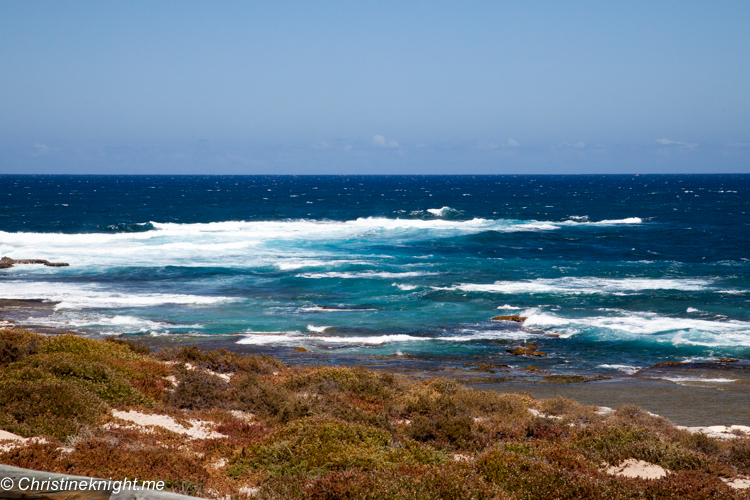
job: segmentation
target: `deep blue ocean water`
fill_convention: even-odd
[[[644,175],[619,176],[0,176],[0,254],[18,259],[38,258],[71,263],[66,269],[19,264],[0,275],[0,298],[44,299],[55,303],[52,315],[16,319],[21,323],[72,329],[89,334],[120,334],[182,338],[241,332],[233,341],[249,346],[303,347],[312,351],[338,354],[406,354],[428,360],[540,365],[554,373],[627,374],[656,362],[750,357],[750,175]],[[506,350],[532,342],[550,356],[531,360],[511,356]],[[498,314],[528,317],[523,323],[490,320]]]

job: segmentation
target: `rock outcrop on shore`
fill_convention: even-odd
[[[52,267],[66,267],[70,265],[67,263],[59,263],[51,262],[47,260],[43,259],[15,259],[5,256],[0,259],[0,269],[10,268],[17,264],[41,264],[45,266]]]
[[[497,316],[490,318],[494,321],[508,321],[512,322],[523,323],[527,319],[529,318],[521,316],[515,315],[500,315],[502,316]]]
[[[538,350],[538,345],[529,344],[527,345],[505,350],[510,354],[519,356],[547,357],[547,353]]]

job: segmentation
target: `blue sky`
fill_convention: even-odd
[[[229,174],[494,173],[750,172],[750,2],[633,1],[623,2],[333,2],[221,2],[160,1],[152,2],[3,1],[0,9],[0,173],[225,173]]]

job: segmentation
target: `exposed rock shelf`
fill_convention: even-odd
[[[13,259],[9,257],[5,256],[0,259],[0,268],[10,268],[17,264],[41,264],[45,266],[52,267],[66,267],[70,265],[67,263],[60,263],[50,262],[44,259]]]

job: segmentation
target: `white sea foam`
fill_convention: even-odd
[[[616,370],[624,372],[630,375],[637,373],[641,368],[636,366],[625,365],[619,364],[602,364],[597,366],[601,368]]]
[[[331,328],[330,326],[321,326],[307,325],[307,330],[318,333],[322,333]]]
[[[43,326],[52,328],[93,330],[103,335],[130,333],[168,333],[173,330],[178,329],[182,330],[189,329],[203,329],[203,324],[175,324],[150,320],[128,315],[109,315],[84,311],[63,310],[54,315],[30,317],[26,319],[17,320],[18,324],[24,325]]]
[[[419,286],[417,285],[401,284],[397,283],[393,283],[392,286],[395,286],[401,290],[406,291],[410,291],[419,288]]]
[[[116,292],[108,290],[104,286],[95,284],[81,284],[42,282],[0,282],[0,297],[8,299],[42,299],[53,302],[59,302],[54,308],[59,309],[129,308],[134,307],[149,307],[170,304],[195,305],[209,305],[240,300],[235,298],[216,296],[205,296],[185,294],[147,293],[141,294]]]
[[[439,273],[429,272],[388,272],[366,271],[364,272],[337,272],[315,273],[305,273],[296,275],[295,277],[315,279],[330,278],[353,279],[367,279],[390,278],[419,277],[418,276],[436,275]]]
[[[665,290],[698,291],[704,290],[713,285],[711,281],[699,279],[662,279],[630,278],[616,279],[585,277],[565,277],[565,278],[516,281],[498,281],[492,284],[474,284],[466,283],[448,287],[435,287],[435,289],[446,290],[457,290],[465,292],[473,292],[515,294],[565,294],[569,295],[584,294],[625,294],[636,293],[648,290]]]
[[[298,309],[301,312],[350,312],[373,311],[377,311],[377,309],[371,308],[359,308],[333,307],[311,306],[305,306]]]
[[[367,265],[369,263],[365,261],[349,260],[344,259],[336,260],[303,259],[293,258],[288,258],[274,264],[278,269],[283,271],[300,269],[307,267],[321,267],[357,264]]]
[[[279,344],[296,342],[338,344],[378,345],[387,343],[400,342],[409,342],[431,340],[428,338],[418,337],[402,334],[371,336],[356,336],[348,337],[326,336],[308,336],[302,335],[297,332],[269,332],[265,333],[260,332],[247,335],[236,343],[240,344],[253,344],[257,345],[268,344]]]
[[[491,219],[449,220],[442,218],[454,209],[444,207],[439,209],[430,209],[432,215],[441,214],[438,218],[426,220],[371,217],[345,221],[311,220],[304,219],[280,221],[232,221],[188,224],[152,222],[153,230],[133,233],[95,233],[75,234],[20,232],[0,232],[0,254],[16,258],[37,258],[71,263],[71,268],[56,272],[74,272],[76,268],[99,266],[218,266],[265,267],[270,265],[285,270],[311,265],[328,264],[343,256],[331,250],[311,250],[310,243],[356,239],[363,243],[372,242],[450,237],[490,231],[505,232],[542,231],[555,230],[570,224],[603,225],[636,223],[636,218],[592,222]],[[44,273],[50,271],[40,266],[27,266],[26,272]],[[15,268],[8,272],[19,272]]]
[[[350,345],[378,345],[397,342],[465,342],[483,340],[525,340],[539,336],[540,334],[519,329],[507,330],[491,330],[461,329],[458,334],[436,337],[420,337],[404,334],[342,337],[338,336],[313,335],[305,335],[298,332],[253,332],[237,342],[243,344],[286,344],[295,342]],[[308,330],[318,333],[323,333],[318,328],[308,324]]]
[[[434,209],[427,209],[426,211],[431,214],[437,217],[444,217],[451,214],[457,214],[461,213],[460,211],[447,206],[443,207],[439,209],[432,208]]]
[[[661,377],[652,377],[655,378],[665,380],[678,383],[703,382],[701,383],[729,383],[736,382],[738,379],[720,378],[703,378],[699,377],[679,376],[665,376]]]
[[[504,304],[506,305],[498,306],[497,309],[500,310],[518,310],[522,309],[521,307],[511,306],[512,305]]]
[[[714,321],[699,319],[670,317],[647,312],[639,313],[624,312],[612,315],[577,318],[568,318],[545,312],[529,315],[523,325],[528,328],[539,329],[558,334],[564,338],[580,334],[589,336],[596,340],[635,340],[659,342],[667,342],[677,345],[681,344],[718,347],[750,347],[750,322],[734,320],[728,321]]]
[[[460,332],[464,335],[459,335],[440,337],[433,339],[439,341],[464,342],[482,340],[524,340],[540,336],[538,334],[520,329],[496,330],[481,330],[465,329]]]

